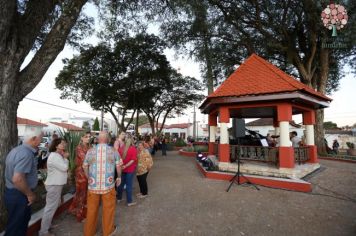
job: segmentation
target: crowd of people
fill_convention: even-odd
[[[136,205],[133,196],[133,186],[136,175],[139,188],[136,198],[147,198],[148,192],[147,177],[153,165],[152,155],[160,148],[163,155],[166,155],[166,139],[162,137],[136,137],[123,132],[114,138],[104,131],[94,137],[88,132],[83,135],[80,142],[75,151],[75,194],[68,211],[73,214],[78,222],[84,222],[84,236],[91,236],[96,235],[100,201],[102,205],[102,231],[104,236],[113,235],[117,229],[114,222],[116,208],[116,204],[123,200],[123,192],[126,191],[126,204],[130,207]],[[26,235],[27,228],[31,215],[31,204],[37,199],[34,190],[38,183],[37,172],[38,165],[35,157],[42,138],[42,132],[30,131],[24,138],[24,142],[10,151],[6,158],[5,177],[6,184],[5,195],[5,204],[9,215],[5,231],[6,236]],[[46,203],[43,214],[39,235],[54,235],[51,231],[51,225],[54,214],[62,201],[62,189],[67,182],[69,165],[67,147],[67,143],[64,139],[54,136],[48,146],[48,154],[46,158],[46,163],[41,163],[47,167],[47,177],[44,183],[47,192],[46,197]]]

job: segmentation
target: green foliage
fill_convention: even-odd
[[[138,126],[140,126],[149,122],[149,121],[146,115],[140,115],[138,121]],[[132,122],[132,123],[136,124],[136,118],[134,118]],[[125,122],[128,122],[130,119],[131,118],[127,118],[126,117]]]
[[[208,152],[208,146],[206,145],[195,145],[193,146],[183,147],[183,150],[189,152]]]
[[[183,150],[187,152],[194,152],[194,150],[195,152],[194,147],[190,146],[186,146],[188,147],[183,147]]]
[[[194,151],[197,152],[208,152],[208,146],[206,145],[194,145]]]
[[[355,148],[355,144],[351,142],[347,142],[346,144],[349,149],[354,149]]]
[[[99,131],[100,130],[100,126],[98,118],[96,116],[92,129],[94,131]]]
[[[179,147],[185,147],[187,145],[185,141],[181,138],[178,138],[174,144],[174,146]]]
[[[86,132],[90,132],[91,130],[90,123],[88,121],[84,121],[82,127]]]
[[[330,121],[325,122],[323,123],[324,129],[329,129],[327,130],[334,129],[338,129],[337,124]]]
[[[76,148],[80,143],[82,135],[83,137],[83,132],[75,132],[71,131],[69,132],[64,132],[64,130],[59,129],[57,133],[58,133],[60,137],[66,140],[67,144],[67,150],[69,153],[69,159],[68,157],[69,163],[69,169],[71,174],[73,175],[74,174],[75,166]]]
[[[163,53],[164,47],[164,42],[154,35],[143,34],[139,34],[134,37],[127,37],[117,41],[113,47],[103,42],[97,46],[82,50],[80,55],[76,56],[70,60],[65,61],[65,66],[56,79],[56,87],[62,91],[61,98],[66,99],[72,99],[77,102],[81,101],[85,101],[89,103],[93,109],[98,110],[102,109],[112,115],[118,125],[122,130],[126,130],[130,122],[124,127],[124,120],[130,109],[132,119],[136,109],[139,109],[147,105],[147,101],[152,101],[152,96],[156,96],[169,81],[170,65]],[[118,114],[121,118],[121,121],[118,120]]]

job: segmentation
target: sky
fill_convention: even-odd
[[[60,99],[60,91],[55,88],[55,78],[63,67],[62,59],[73,57],[77,52],[67,45],[58,56],[47,72],[42,80],[38,85],[20,104],[18,110],[18,116],[42,122],[46,122],[53,117],[61,117],[66,120],[69,116],[82,117],[100,117],[100,112],[92,109],[86,102],[76,103],[70,100],[64,100]],[[339,90],[330,95],[333,100],[330,105],[330,107],[325,109],[325,121],[331,121],[337,123],[339,126],[352,125],[356,123],[356,94],[356,77],[352,74],[348,74],[341,80]],[[173,68],[179,69],[182,74],[186,76],[191,76],[201,80],[199,65],[191,59],[183,58],[176,58],[174,50],[166,50],[165,53]],[[193,122],[193,107],[186,110],[184,115],[167,120],[167,124]],[[197,119],[201,123],[207,123],[207,116],[200,113],[197,108]],[[92,7],[87,6],[85,10],[89,15],[96,16],[96,14]],[[113,120],[110,114],[105,114],[105,118]],[[31,100],[32,99],[52,104],[54,105],[45,104]],[[31,59],[31,55],[24,62],[25,65]],[[66,107],[70,109],[61,108],[56,106]],[[197,107],[201,104],[196,104]]]

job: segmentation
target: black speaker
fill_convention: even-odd
[[[233,134],[234,138],[238,138],[246,136],[245,135],[245,121],[246,120],[242,119],[233,118],[232,121]]]

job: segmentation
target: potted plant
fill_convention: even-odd
[[[348,148],[350,149],[347,150],[347,154],[351,156],[356,156],[356,153],[355,144],[351,142],[348,142],[346,143]]]
[[[74,173],[76,165],[75,166],[76,148],[79,145],[81,138],[83,134],[82,132],[77,132],[73,131],[65,132],[61,130],[58,131],[58,132],[60,136],[66,140],[67,142],[67,149],[69,153],[69,159],[68,157],[69,162],[68,179],[68,183],[73,189],[69,192],[75,192],[75,182]]]

